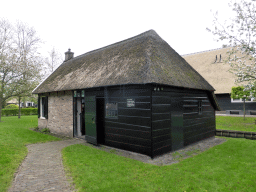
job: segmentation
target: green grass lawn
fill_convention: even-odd
[[[216,129],[233,130],[239,131],[243,131],[256,132],[256,127],[255,122],[256,118],[254,117],[246,117],[244,122],[244,118],[243,117],[239,117],[223,116],[216,116]]]
[[[212,148],[196,156],[184,160],[176,164],[163,166],[157,166],[130,159],[83,145],[75,145],[64,148],[62,152],[64,165],[68,173],[72,176],[76,188],[80,191],[175,191],[240,191],[256,191],[256,141],[252,140],[232,138],[226,138],[227,142]],[[0,122],[0,191],[6,191],[10,185],[14,174],[20,164],[24,159],[27,153],[26,144],[52,141],[60,139],[47,135],[32,131],[28,128],[37,127],[37,116],[22,116],[20,120],[16,117],[2,117],[2,122]],[[228,117],[216,116],[216,123],[217,129],[222,129],[246,131],[256,131],[254,123],[254,118],[246,118],[245,123],[242,117]]]
[[[63,156],[63,162],[67,173],[71,176],[78,191],[119,191],[148,191],[146,192],[167,191],[181,192],[198,191],[217,191],[221,192],[226,191],[235,191],[239,192],[246,191],[256,192],[256,141],[252,140],[232,138],[226,138],[227,142],[209,149],[202,153],[191,158],[186,159],[176,164],[163,166],[159,166],[148,164],[138,161],[102,151],[88,146],[80,145],[75,145],[64,148],[62,152]],[[246,118],[245,123],[242,117],[228,117],[216,116],[216,121],[217,129],[224,129],[246,131],[256,131],[256,127],[254,124],[254,118]]]
[[[221,192],[228,191],[236,192],[249,191],[256,192],[256,142],[252,140],[231,138],[227,138],[226,142],[220,145],[214,147],[196,156],[184,160],[176,164],[161,166],[151,165],[103,151],[88,146],[80,145],[75,145],[64,148],[62,152],[65,166],[67,171],[72,177],[75,185],[78,191],[112,191],[124,192],[127,191],[145,191],[149,192],[162,191],[186,192],[193,191],[210,191],[208,192],[217,191]]]
[[[19,120],[17,116],[10,117],[2,117],[2,122],[0,122],[0,191],[6,191],[10,185],[13,179],[13,176],[18,167],[23,160],[27,154],[27,149],[25,145],[34,143],[61,140],[55,137],[30,130],[29,128],[37,127],[37,116],[22,116]]]

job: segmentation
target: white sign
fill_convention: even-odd
[[[135,107],[135,99],[127,99],[127,107]]]

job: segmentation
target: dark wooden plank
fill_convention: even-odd
[[[117,141],[118,142],[128,143],[133,145],[137,145],[146,147],[150,147],[151,145],[151,139],[144,139],[140,138],[132,137],[121,135],[115,134],[105,133],[105,140]]]
[[[172,148],[171,145],[166,145],[168,146],[165,146],[161,148],[159,148],[153,151],[152,157],[154,158],[158,156],[162,155],[166,153],[171,152]]]
[[[105,129],[105,133],[108,134],[108,133],[111,134],[126,135],[124,136],[135,137],[145,139],[151,139],[151,134],[150,130],[148,131],[144,131],[128,129],[117,128],[113,128],[107,127]]]
[[[133,108],[121,108],[123,109],[118,109],[118,115],[130,116],[147,117],[151,117],[151,110],[143,110],[136,108],[137,109]]]
[[[153,151],[168,145],[171,145],[171,139],[163,141],[162,141],[155,143],[153,143],[152,148],[153,146]]]
[[[148,155],[151,156],[151,147],[140,146],[138,145],[134,145],[127,143],[119,142],[110,140],[106,140],[105,143],[107,145],[112,147],[116,147],[117,148],[126,150],[139,153],[142,154]]]
[[[112,121],[105,121],[105,127],[114,128],[119,128],[128,129],[135,130],[146,131],[150,131],[151,129],[151,127],[146,127],[130,124],[121,123]]]
[[[194,135],[190,137],[184,139],[184,146],[187,146],[188,145],[196,142],[207,138],[212,137],[215,135],[215,131],[208,131],[210,132],[203,133],[199,135]]]
[[[164,135],[156,137],[152,137],[153,144],[156,143],[168,140],[172,139],[171,138],[171,134],[168,134]]]
[[[213,126],[209,127],[204,127],[188,132],[189,131],[185,132],[184,133],[184,138],[188,138],[193,136],[200,135],[204,133],[206,133],[210,131],[215,131]]]
[[[169,126],[169,128],[154,130],[152,132],[152,137],[156,137],[169,134],[171,133],[171,129]]]
[[[170,104],[171,102],[171,97],[169,96],[152,96],[152,104]]]
[[[152,113],[152,121],[161,120],[170,119],[171,117],[170,112],[166,112],[168,113]]]
[[[171,126],[171,120],[169,119],[165,119],[167,120],[161,120],[153,121],[152,124],[152,130],[156,130],[161,129],[170,128]]]
[[[199,124],[208,123],[214,123],[215,121],[214,117],[212,117],[208,116],[210,117],[197,118],[193,119],[185,119],[183,122],[183,126],[185,127],[190,126],[196,124],[201,125]]]
[[[151,127],[151,122],[150,118],[133,117],[127,116],[118,116],[118,121],[124,123],[129,124],[142,126]]]
[[[167,113],[171,111],[171,105],[167,104],[165,105],[152,105],[152,113]]]

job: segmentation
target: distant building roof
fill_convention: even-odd
[[[239,86],[235,84],[235,82],[236,76],[228,71],[230,69],[230,65],[229,64],[224,62],[228,55],[227,52],[231,48],[229,47],[225,48],[223,48],[206,51],[195,53],[185,55],[181,56],[195,69],[213,86],[215,90],[215,94],[227,93],[231,93],[231,90],[232,86]]]
[[[33,91],[34,94],[57,91],[71,90],[114,85],[135,84],[139,84],[156,83],[174,86],[213,91],[215,89],[173,49],[153,30],[150,30],[139,35],[111,45],[89,52],[66,61],[62,64],[43,82]]]

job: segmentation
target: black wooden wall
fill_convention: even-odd
[[[186,146],[192,143],[214,136],[216,127],[215,126],[215,113],[214,109],[209,101],[206,93],[194,92],[186,92],[183,98],[184,103],[183,104],[184,111],[183,116],[184,141],[184,146]],[[198,109],[199,111],[198,107],[200,100],[202,103],[202,114],[199,114]]]
[[[221,111],[232,110],[243,110],[243,103],[231,103],[231,99],[229,94],[216,94],[216,97],[218,102],[221,109]],[[253,103],[245,103],[245,106],[246,110],[256,110],[256,102],[251,102]]]
[[[105,88],[104,96],[105,100],[105,107],[107,103],[118,103],[118,118],[105,118],[105,144],[111,146],[140,153],[145,154],[151,156],[151,97],[151,93],[150,86],[141,85],[143,86],[128,85],[130,86],[112,87]],[[127,99],[131,99],[135,100],[135,106],[127,107]]]
[[[187,89],[181,89],[170,87],[151,84],[149,85],[132,85],[109,87],[85,90],[85,96],[94,96],[104,98],[104,105],[105,109],[107,103],[117,103],[118,109],[118,117],[104,117],[104,130],[105,134],[104,143],[109,146],[136,152],[154,157],[158,156],[171,151],[177,150],[195,142],[215,135],[215,112],[211,104],[205,91],[194,91]],[[202,114],[199,114],[198,109],[199,101],[202,101]],[[127,99],[135,101],[135,105],[127,106]]]
[[[171,151],[171,121],[170,117],[171,105],[171,98],[167,95],[162,92],[158,91],[153,91],[152,94],[152,155],[153,157],[159,155],[160,155],[166,152]]]
[[[152,98],[152,143],[153,141],[152,150],[152,157],[158,156],[171,151],[179,149],[183,147],[183,125],[182,104],[182,99],[183,93],[181,93],[176,90],[162,86],[156,87],[155,91],[153,85]]]

